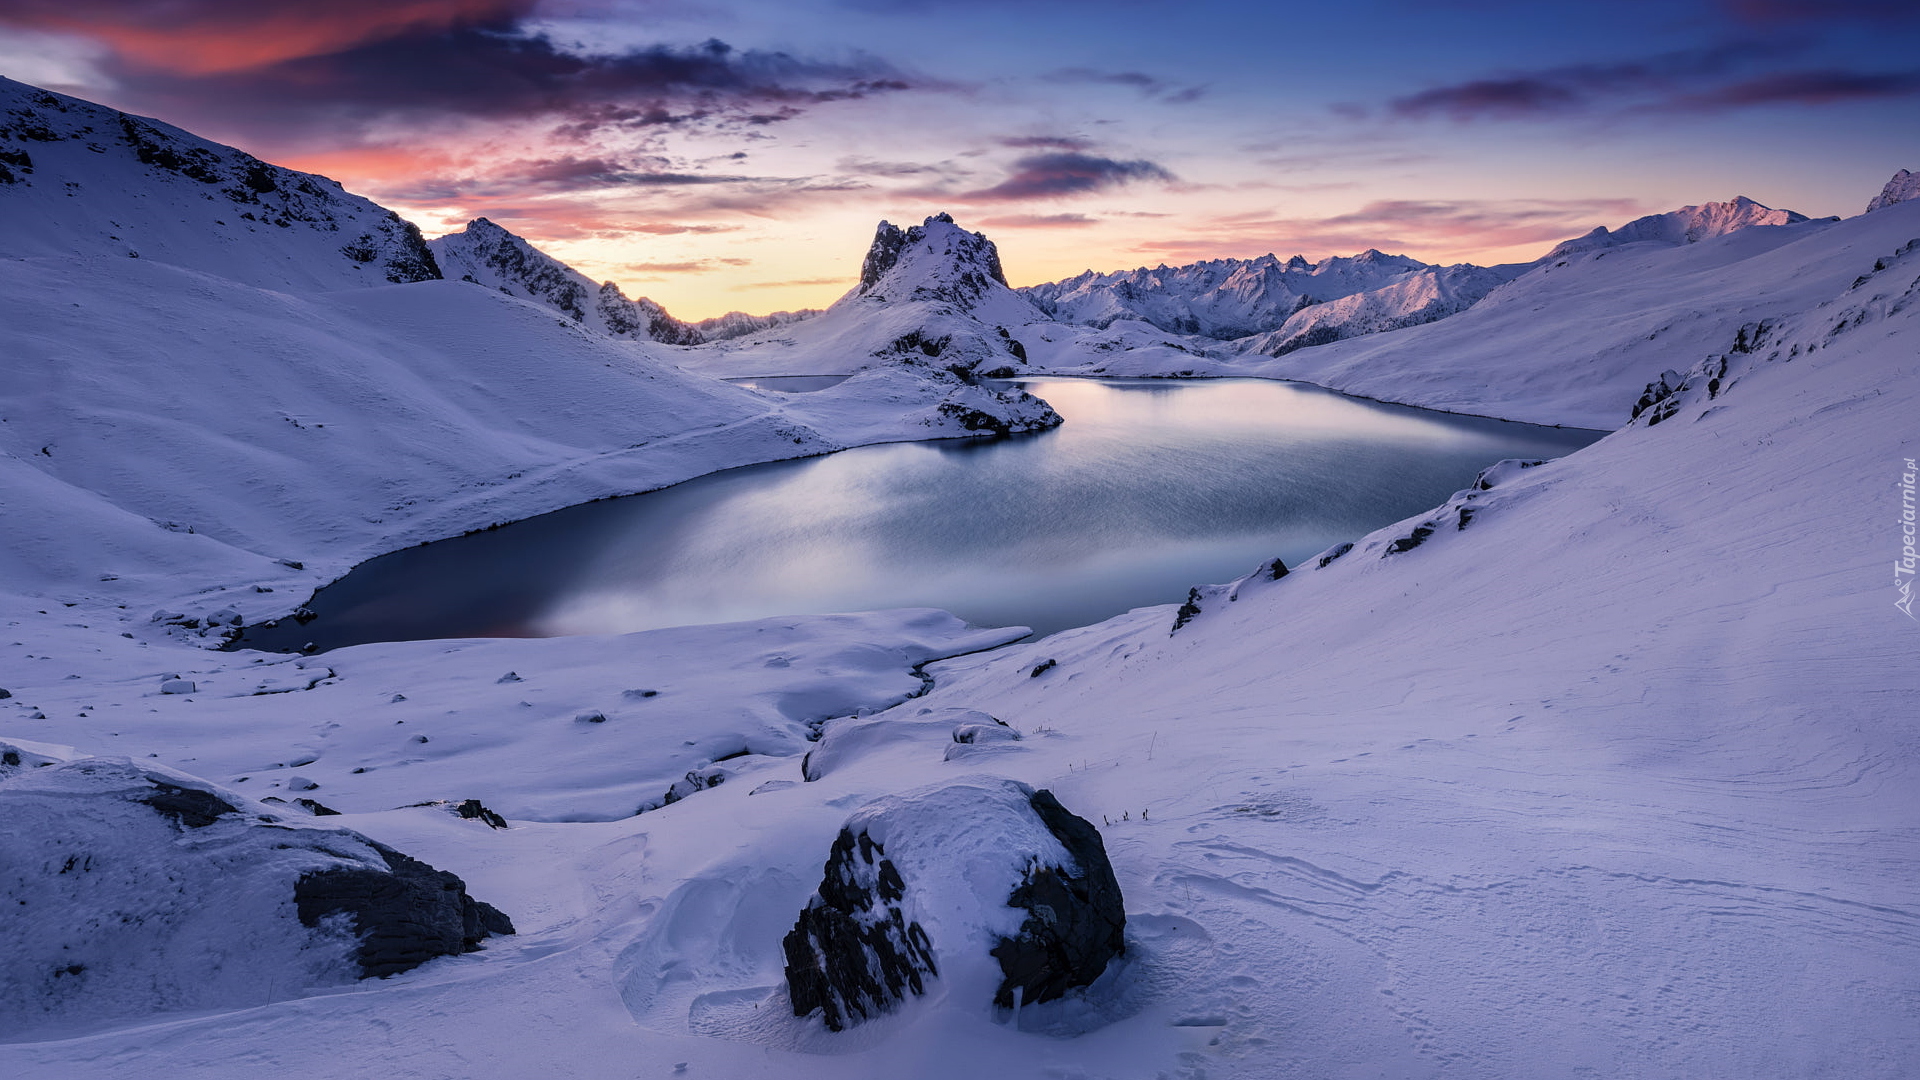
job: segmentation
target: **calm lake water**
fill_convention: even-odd
[[[1603,434],[1471,418],[1359,400],[1311,387],[1263,380],[1192,381],[1036,379],[1024,384],[1067,418],[1054,432],[998,440],[895,444],[730,470],[651,493],[579,506],[483,533],[396,552],[370,561],[314,596],[315,622],[249,631],[243,644],[258,648],[336,647],[375,640],[602,633],[796,614],[923,606],[945,608],[980,626],[1026,625],[1042,634],[1107,618],[1134,607],[1180,601],[1192,584],[1232,580],[1277,555],[1290,566],[1329,547],[1438,504],[1494,460],[1561,456]]]

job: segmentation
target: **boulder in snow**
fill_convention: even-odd
[[[56,748],[8,742],[0,749],[0,877],[0,941],[0,1037],[11,1038],[182,1009],[248,1008],[359,978],[403,971],[433,957],[468,951],[489,934],[512,932],[508,918],[467,895],[460,879],[347,830],[323,827],[304,814],[287,821],[259,804],[184,773],[123,758],[78,757]]]
[[[1121,894],[1097,830],[1063,808],[1051,793],[1008,780],[980,777],[883,798],[854,813],[832,845],[820,887],[783,942],[788,987],[795,1016],[817,1014],[835,1032],[896,1009],[911,996],[923,995],[934,978],[945,980],[955,997],[1012,1007],[1047,1001],[1093,983],[1125,949],[1125,918]]]

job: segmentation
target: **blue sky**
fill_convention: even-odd
[[[1887,0],[1619,0],[1607,4],[1376,0],[1339,4],[1134,0],[339,0],[325,5],[233,0],[11,0],[0,12],[0,72],[179,124],[285,164],[326,172],[440,233],[481,214],[685,317],[827,303],[848,285],[876,220],[913,221],[942,209],[995,237],[1016,284],[1102,269],[1274,252],[1316,258],[1374,247],[1436,261],[1520,260],[1593,225],[1738,194],[1817,216],[1856,213],[1896,168],[1920,168],[1920,4]]]

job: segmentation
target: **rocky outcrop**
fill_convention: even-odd
[[[1121,893],[1099,833],[1090,823],[1066,810],[1047,789],[1033,792],[1028,804],[1066,850],[1069,863],[1049,866],[1035,860],[1008,900],[1009,906],[1028,912],[1017,935],[1002,939],[992,951],[1004,975],[994,999],[996,1006],[1007,1007],[1055,1000],[1075,988],[1091,985],[1125,949],[1125,914]]]
[[[1865,212],[1874,212],[1910,200],[1920,198],[1920,175],[1902,168],[1889,180],[1880,193],[1869,202]]]
[[[908,919],[904,911],[905,883],[896,867],[867,832],[843,829],[831,847],[820,889],[783,941],[789,992],[796,1017],[819,1011],[829,1030],[838,1031],[891,1010],[909,994],[920,995],[938,971],[929,937],[919,923]]]
[[[977,994],[1005,1009],[1049,1001],[1094,983],[1125,950],[1125,917],[1121,893],[1098,831],[1065,809],[1051,793],[1006,780],[976,778],[882,799],[855,813],[834,840],[820,887],[783,941],[788,989],[795,1016],[817,1015],[835,1032],[895,1009],[940,977],[958,994]]]
[[[508,917],[470,896],[460,878],[351,831],[327,827],[298,810],[288,814],[187,774],[126,758],[76,757],[63,748],[0,741],[0,897],[0,1037],[179,1010],[249,1007],[366,977],[393,975],[432,959],[474,950],[488,935],[513,933]]]
[[[294,897],[300,922],[313,928],[332,917],[346,917],[359,941],[356,957],[362,977],[384,977],[409,970],[437,957],[478,950],[483,939],[496,934],[513,935],[514,927],[506,915],[467,894],[463,880],[379,843],[368,841],[385,862],[385,871],[363,866],[340,867],[307,873],[295,884]]]

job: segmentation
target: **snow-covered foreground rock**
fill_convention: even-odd
[[[450,872],[513,919],[517,935],[352,989],[0,1048],[7,1074],[27,1077],[313,1075],[605,1076],[848,1077],[1182,1077],[1905,1076],[1920,1047],[1906,1004],[1920,991],[1920,915],[1910,885],[1920,858],[1920,769],[1906,715],[1920,688],[1897,585],[1920,325],[1920,250],[1841,222],[1810,265],[1844,279],[1821,304],[1661,361],[1670,390],[1623,430],[1557,463],[1502,466],[1448,504],[1291,569],[1200,592],[1180,626],[1167,606],[1029,643],[931,663],[996,641],[925,612],[664,631],[630,637],[362,646],[307,660],[191,651],[170,639],[126,640],[96,610],[6,599],[0,635],[0,733],[158,762],[251,794],[296,792],[340,812],[339,823]],[[790,1008],[782,941],[819,887],[834,840],[862,808],[984,777],[1042,788],[1099,829],[1126,905],[1125,951],[1090,988],[1012,1014],[937,978],[893,1012],[836,1034]],[[904,880],[968,876],[965,838],[894,865]],[[470,797],[506,814],[504,830],[452,811]],[[662,802],[612,821],[588,803]],[[1905,229],[1904,202],[1868,216]],[[822,716],[820,743],[794,733]],[[803,769],[805,745],[834,753]],[[818,696],[783,705],[784,686]]]
[[[0,743],[0,801],[8,827],[0,833],[0,877],[8,903],[0,906],[0,928],[10,945],[0,963],[0,1038],[44,1037],[144,1019],[155,1012],[241,1008],[413,969],[431,959],[478,950],[486,938],[514,932],[509,917],[466,894],[462,880],[350,831],[296,820],[180,772],[118,758],[75,757],[56,748]]]

